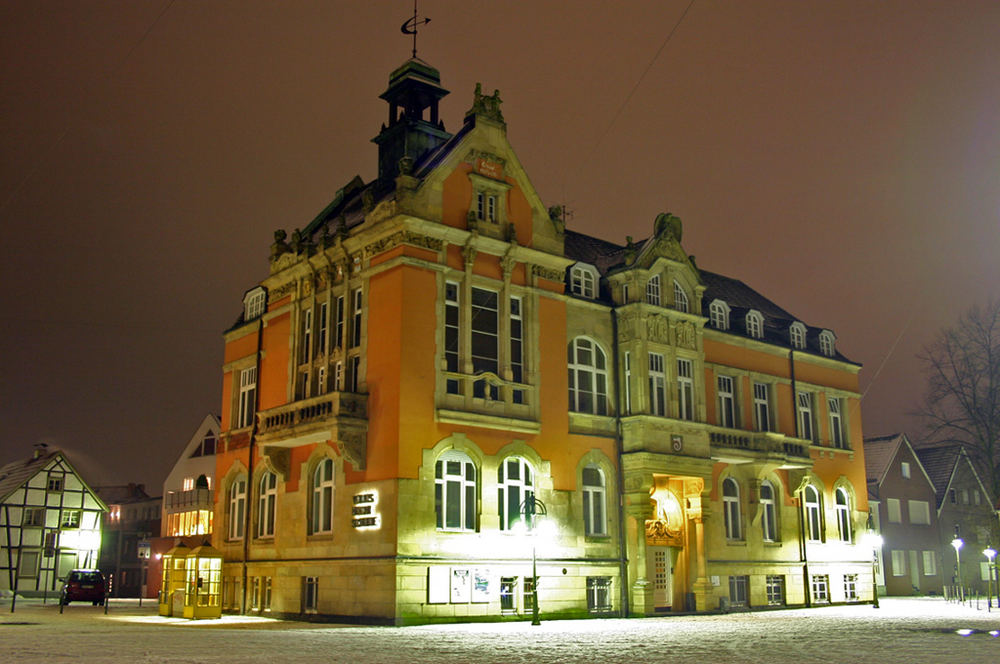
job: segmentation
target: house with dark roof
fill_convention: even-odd
[[[0,468],[0,590],[12,590],[23,596],[57,596],[61,588],[61,580],[74,568],[96,568],[101,542],[101,515],[108,509],[61,452],[39,444],[30,458],[9,463]]]
[[[107,580],[108,597],[150,597],[143,591],[147,586],[147,566],[149,561],[151,538],[159,535],[162,497],[148,495],[143,484],[130,483],[123,485],[109,485],[93,487],[95,491],[108,507],[108,511],[104,516],[102,545],[98,565]]]
[[[222,600],[225,610],[399,623],[557,616],[657,615],[665,612],[870,601],[872,584],[871,552],[862,541],[868,513],[857,364],[839,352],[833,330],[804,321],[738,279],[700,268],[682,247],[682,220],[667,212],[654,217],[648,238],[607,240],[567,229],[562,207],[544,203],[510,144],[499,93],[477,87],[457,132],[446,130],[437,108],[444,94],[439,71],[415,57],[391,73],[384,94],[389,117],[377,135],[377,175],[369,181],[354,177],[302,229],[276,231],[265,276],[244,293],[242,313],[226,335],[212,542],[224,555]]]

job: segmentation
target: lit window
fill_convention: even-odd
[[[804,490],[806,521],[808,540],[817,542],[822,540],[822,511],[819,494],[816,488],[811,485],[807,485]]]
[[[932,550],[923,550],[922,554],[924,573],[925,576],[937,576],[937,567],[936,552]]]
[[[901,462],[901,474],[903,479],[910,479],[911,475],[910,466],[910,462]]]
[[[805,326],[801,323],[796,321],[789,327],[789,336],[792,347],[798,349],[804,349],[805,345],[806,331]]]
[[[928,501],[910,500],[908,502],[909,520],[911,524],[922,525],[930,525],[930,510]]]
[[[828,406],[830,429],[830,439],[833,446],[842,449],[847,449],[847,443],[844,430],[842,412],[842,400],[835,398],[829,398],[827,402]]]
[[[605,353],[595,342],[579,336],[570,343],[568,351],[569,411],[602,415],[607,415],[607,366]]]
[[[720,376],[717,376],[717,395],[719,426],[727,428],[732,428],[736,427],[734,388],[734,382],[731,376]]]
[[[252,424],[256,405],[256,367],[251,367],[241,371],[239,375],[239,383],[238,404],[236,428],[243,428],[248,427]]]
[[[777,541],[776,505],[774,487],[769,481],[763,481],[760,487],[760,500],[762,517],[761,520],[761,528],[764,541],[772,542]]]
[[[694,396],[693,373],[693,366],[691,361],[686,359],[678,359],[677,364],[678,396],[678,419],[694,420]]]
[[[726,538],[732,540],[737,540],[742,539],[742,535],[739,500],[739,489],[735,480],[731,478],[726,478],[723,483],[724,520],[725,524]]]
[[[887,512],[887,518],[890,523],[901,523],[901,506],[900,499],[894,498],[887,498],[886,502]]]
[[[797,395],[798,430],[799,438],[814,441],[814,427],[812,403],[812,394],[804,392],[798,392]]]
[[[327,458],[321,461],[313,473],[312,482],[311,534],[328,534],[333,532],[333,524],[332,520],[334,496],[334,465],[332,459]]]
[[[832,332],[828,330],[823,330],[819,336],[819,343],[821,354],[832,357],[834,355],[835,347],[835,338]]]
[[[753,389],[754,421],[755,430],[760,431],[773,431],[770,413],[770,389],[768,384],[765,383],[753,382]]]
[[[277,476],[271,472],[266,472],[261,479],[259,489],[258,526],[257,537],[274,537],[277,490]]]
[[[437,520],[437,528],[441,530],[476,531],[477,501],[477,473],[475,465],[467,455],[457,450],[448,450],[437,459],[435,467],[435,508]]]
[[[656,353],[650,353],[648,357],[650,414],[660,416],[666,416],[665,385],[666,378],[664,370],[664,359],[662,354]]]
[[[228,512],[229,524],[229,540],[237,540],[243,538],[246,503],[246,479],[241,477],[234,481],[230,489],[229,496],[229,508]]]
[[[709,305],[710,321],[711,325],[717,329],[722,330],[729,330],[729,316],[730,310],[727,304],[720,300],[715,300]]]
[[[835,510],[838,528],[838,535],[840,540],[846,542],[852,541],[852,532],[850,510],[850,501],[847,492],[844,488],[837,488],[835,492]]]
[[[660,306],[661,302],[661,296],[660,279],[659,275],[654,275],[647,280],[646,291],[646,302],[652,305]]]
[[[678,311],[688,313],[689,311],[689,301],[686,292],[682,286],[676,280],[673,282],[674,290],[674,308]]]
[[[190,491],[194,489],[194,477],[185,477],[182,482],[182,491]]]
[[[755,338],[762,338],[763,334],[763,319],[760,313],[754,310],[752,310],[747,313],[745,321],[746,323],[746,331],[749,336]]]
[[[534,476],[533,469],[526,460],[520,457],[509,457],[502,462],[498,469],[498,506],[501,530],[509,530],[519,521],[524,520],[529,528],[534,514]]]
[[[602,536],[607,534],[605,512],[605,503],[606,499],[604,475],[600,468],[595,465],[588,465],[583,469],[582,478],[583,489],[585,534],[591,536]]]
[[[906,573],[906,550],[891,550],[892,576],[904,576]]]
[[[580,266],[574,266],[571,270],[571,293],[589,298],[595,298],[595,280],[593,272],[587,268]]]

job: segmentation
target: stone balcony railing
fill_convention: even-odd
[[[324,441],[337,446],[348,459],[359,469],[364,468],[366,462],[367,406],[368,394],[349,392],[333,392],[305,399],[258,412],[258,439],[261,445],[273,451]],[[282,465],[276,456],[275,464]]]
[[[713,456],[737,456],[743,458],[768,457],[784,457],[791,461],[803,463],[810,460],[810,445],[804,441],[800,442],[796,439],[789,439],[783,434],[764,432],[751,432],[711,427],[709,431],[709,441],[713,451]]]

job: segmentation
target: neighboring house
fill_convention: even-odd
[[[57,595],[61,588],[61,580],[74,568],[96,568],[101,544],[101,514],[107,510],[105,505],[59,450],[50,450],[39,444],[31,458],[7,464],[0,469],[0,590],[14,589],[24,596]]]
[[[987,589],[986,559],[982,552],[989,547],[1000,548],[997,515],[993,501],[964,447],[959,444],[917,447],[916,452],[936,488],[937,514],[940,526],[938,547],[942,557],[942,569],[945,585],[956,584],[961,566],[961,583],[966,588],[985,593]],[[956,538],[960,538],[963,544],[957,555],[951,543]]]
[[[102,543],[99,566],[107,580],[109,597],[141,597],[147,585],[147,568],[150,543],[150,538],[159,535],[161,498],[147,495],[142,484],[95,487],[95,491],[108,507],[104,520],[104,535]]]
[[[540,610],[546,616],[652,615],[673,611],[871,600],[871,551],[860,543],[868,514],[857,365],[837,352],[833,331],[808,325],[738,280],[698,268],[681,245],[681,220],[662,213],[646,240],[618,244],[566,230],[561,208],[546,208],[507,140],[499,95],[476,93],[460,130],[449,134],[437,114],[443,95],[439,71],[414,57],[391,74],[387,91],[388,123],[378,135],[378,177],[368,184],[355,177],[305,229],[275,234],[268,277],[244,294],[242,318],[226,333],[213,543],[224,555],[223,602],[225,609],[396,623],[514,617]]]
[[[883,543],[880,560],[884,571],[885,592],[890,595],[941,594],[943,588],[941,551],[938,545],[939,528],[935,487],[920,461],[913,446],[903,433],[888,436],[868,438],[864,440],[864,452],[870,497],[874,498],[872,511],[877,511],[877,524],[883,537]]]

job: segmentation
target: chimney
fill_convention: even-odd
[[[33,445],[34,449],[32,460],[37,460],[42,456],[47,453],[47,448],[49,446],[45,443],[37,443]]]

